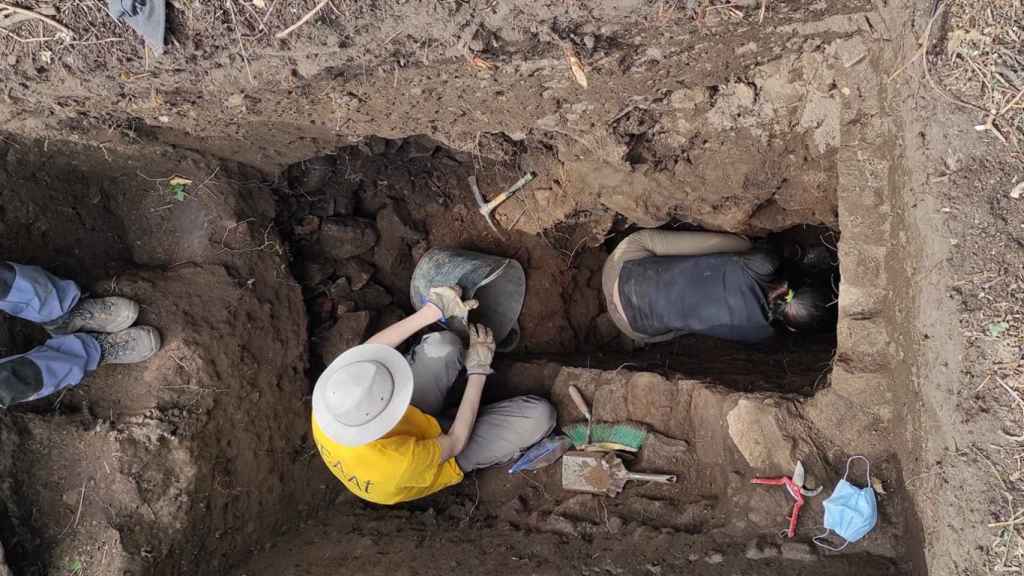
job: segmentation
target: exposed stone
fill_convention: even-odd
[[[388,141],[380,136],[372,135],[364,138],[362,141],[370,152],[375,155],[383,154],[386,150]]]
[[[688,88],[676,91],[670,97],[670,103],[673,108],[680,109],[694,109],[710,100],[710,95],[708,89],[704,87],[698,87],[694,88]]]
[[[650,431],[634,467],[647,470],[667,470],[682,471],[691,469],[695,457],[687,441],[671,438],[655,432]]]
[[[319,231],[321,224],[320,218],[314,215],[308,214],[302,218],[298,224],[294,226],[293,233],[296,238],[311,238]]]
[[[394,324],[403,319],[407,316],[406,312],[400,308],[394,305],[388,305],[381,310],[374,325],[375,327],[375,332]]]
[[[554,512],[560,515],[575,518],[584,518],[590,520],[597,520],[596,511],[600,509],[597,503],[598,496],[587,494],[576,494],[558,505]]]
[[[886,292],[880,288],[851,285],[844,284],[839,296],[839,313],[842,317],[858,320],[866,320],[880,315],[885,305],[886,299]]]
[[[343,260],[363,254],[371,250],[377,242],[378,234],[372,222],[364,219],[349,217],[339,217],[325,220],[322,225],[320,237],[320,246],[327,256],[336,260]]]
[[[618,378],[612,383],[603,386],[597,389],[593,397],[591,408],[595,420],[613,422],[629,420],[629,417],[625,377]]]
[[[438,146],[437,142],[426,136],[420,136],[418,135],[405,138],[400,150],[402,154],[411,159],[415,158],[428,157],[432,156]]]
[[[335,165],[334,157],[329,156],[321,156],[290,165],[287,169],[287,179],[289,187],[295,193],[311,194],[321,190],[330,179],[333,173]]]
[[[308,286],[318,285],[334,273],[334,269],[330,264],[319,260],[309,259],[305,259],[302,263],[301,269],[302,281]]]
[[[371,320],[371,313],[366,311],[340,314],[336,323],[317,338],[318,348],[322,360],[326,365],[343,352],[359,344],[364,340],[367,328]]]
[[[340,216],[350,216],[354,214],[358,197],[357,190],[357,183],[345,180],[344,178],[336,177],[324,187],[323,192],[324,196],[330,198],[330,203],[332,210],[332,214]]]
[[[657,429],[668,430],[672,425],[672,410],[676,404],[677,386],[660,375],[650,372],[638,372],[632,376],[626,386],[628,402],[629,419],[648,423]]]
[[[705,561],[710,564],[718,564],[724,561],[724,555],[719,552],[713,552],[705,557]]]
[[[328,191],[324,190],[314,199],[310,208],[310,213],[315,216],[322,218],[326,218],[335,214],[334,205],[335,207],[334,197]]]
[[[334,271],[348,279],[349,284],[353,290],[361,290],[367,283],[375,272],[374,266],[364,260],[354,258],[341,261],[334,266]]]
[[[790,455],[792,448],[791,443],[785,436],[780,428],[776,417],[777,409],[771,402],[757,398],[742,398],[727,416],[729,435],[750,466],[758,472],[770,474],[788,473],[795,465]]]
[[[838,362],[852,372],[876,373],[888,369],[892,362],[891,343],[885,325],[880,319],[862,320],[845,319],[837,325],[837,337],[840,352],[837,358]]]
[[[789,560],[813,562],[818,560],[818,556],[814,548],[811,544],[796,542],[784,542],[780,545],[782,558]]]
[[[391,203],[378,212],[376,218],[377,227],[385,237],[398,237],[417,242],[425,239],[425,234],[415,229],[409,218],[400,214],[400,210]]]
[[[361,290],[354,293],[353,299],[360,308],[366,310],[378,310],[387,306],[393,301],[392,297],[388,291],[379,285],[369,281]]]
[[[352,300],[354,294],[348,279],[343,277],[337,280],[328,287],[327,290],[328,295],[333,299],[338,300]]]
[[[544,531],[571,537],[577,537],[579,534],[575,524],[570,520],[562,516],[556,514],[552,514],[546,519],[542,528]]]
[[[622,531],[624,524],[623,519],[617,516],[610,516],[606,523],[609,533],[613,534],[617,534]]]

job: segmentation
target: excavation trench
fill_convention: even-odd
[[[291,165],[278,181],[278,226],[289,240],[292,271],[302,286],[308,312],[312,349],[311,378],[338,354],[410,312],[409,285],[416,262],[430,248],[458,248],[513,258],[522,264],[527,276],[527,297],[520,321],[520,344],[500,361],[549,360],[564,365],[609,370],[651,371],[746,391],[810,394],[826,385],[835,349],[835,330],[809,334],[784,334],[758,346],[744,345],[692,334],[665,343],[643,346],[620,333],[606,311],[600,281],[605,258],[621,240],[641,228],[617,214],[602,231],[601,219],[588,212],[578,213],[533,236],[514,229],[496,233],[477,212],[468,178],[474,176],[496,194],[518,179],[518,174],[550,161],[543,149],[530,150],[526,145],[499,137],[500,159],[462,154],[422,135],[398,140],[374,139]],[[824,246],[835,259],[839,232],[820,225],[798,225],[775,231],[763,231],[753,238],[780,251],[784,245]],[[492,218],[515,225],[532,215],[530,202],[562,186],[556,179],[544,176],[498,210]],[[838,301],[839,262],[809,278],[833,293],[833,309]],[[700,228],[674,219],[660,227],[669,231]],[[740,222],[739,230],[750,231],[750,222]]]
[[[783,491],[751,485],[752,476],[785,474],[801,459],[815,484],[834,486],[849,455],[867,454],[880,487],[902,486],[902,466],[894,420],[908,399],[887,377],[891,361],[884,313],[891,143],[878,122],[854,122],[879,110],[864,43],[854,36],[866,17],[860,13],[831,19],[825,28],[782,30],[773,56],[734,78],[719,72],[673,85],[642,102],[601,98],[557,107],[515,135],[482,132],[460,150],[426,136],[367,137],[291,165],[277,178],[248,166],[161,143],[195,144],[194,135],[149,127],[123,145],[105,146],[3,135],[0,237],[9,260],[42,265],[95,293],[127,295],[144,303],[142,320],[161,328],[166,349],[146,365],[99,369],[81,388],[8,411],[0,420],[1,540],[17,574],[68,573],[77,562],[103,574],[330,574],[341,568],[370,575],[465,573],[734,573],[904,574],[923,544],[908,537],[914,510],[904,491],[881,496],[879,525],[869,537],[839,555],[824,554],[810,544],[823,515],[822,496],[809,499],[796,541],[779,538],[792,502]],[[564,493],[557,467],[513,477],[499,466],[424,500],[391,508],[371,507],[347,493],[319,460],[309,434],[309,393],[325,362],[411,311],[407,287],[416,261],[429,247],[458,247],[513,258],[524,266],[528,281],[520,347],[501,357],[486,400],[527,392],[550,396],[564,424],[578,419],[566,392],[570,384],[580,387],[600,420],[642,422],[652,431],[648,446],[631,467],[680,475],[677,487],[636,484],[614,500]],[[600,272],[608,253],[630,230],[657,227],[727,231],[773,240],[780,234],[806,235],[837,250],[842,273],[829,276],[839,293],[837,332],[811,337],[787,334],[756,348],[691,336],[639,349],[618,337],[602,306]],[[504,238],[493,233],[477,211],[466,179],[473,174],[490,197],[531,170],[539,179],[495,214]],[[20,352],[44,335],[4,318],[3,351]],[[529,76],[554,88],[522,84],[530,94],[573,89],[561,70]],[[661,61],[648,54],[634,66],[660,69]],[[185,190],[171,189],[173,175],[192,180]],[[751,40],[735,37],[729,55]],[[665,55],[668,70],[687,68]],[[288,148],[283,138],[265,149]]]
[[[835,481],[835,464],[808,435],[818,426],[795,398],[826,398],[837,335],[789,336],[753,348],[695,336],[639,349],[613,331],[603,307],[599,273],[609,250],[638,226],[631,219],[596,207],[574,211],[554,226],[544,226],[538,201],[554,202],[563,186],[548,144],[519,142],[498,134],[487,139],[479,154],[461,153],[423,136],[395,139],[373,138],[291,166],[272,182],[243,166],[154,144],[138,147],[121,165],[111,168],[100,148],[19,138],[6,145],[4,235],[10,260],[39,264],[79,281],[92,293],[129,295],[144,304],[143,321],[161,327],[165,350],[149,364],[97,371],[83,387],[15,409],[4,420],[5,520],[0,529],[12,565],[26,574],[41,574],[68,558],[106,551],[121,569],[173,575],[204,561],[212,573],[226,573],[254,551],[269,548],[260,570],[281,560],[331,556],[329,543],[345,538],[348,568],[412,567],[402,543],[439,539],[440,550],[475,550],[493,539],[509,553],[484,560],[492,569],[509,570],[526,559],[534,566],[571,566],[602,546],[655,564],[709,559],[731,550],[739,563],[762,556],[781,569],[814,563],[821,574],[898,573],[900,514],[894,499],[885,503],[886,529],[858,554],[826,559],[806,543],[780,543],[774,537],[789,506],[786,494],[750,485],[753,473],[786,473],[797,458],[805,461],[816,484]],[[333,356],[409,313],[408,287],[414,264],[429,247],[463,247],[517,259],[529,279],[518,349],[502,357],[485,401],[527,392],[548,395],[558,406],[562,424],[578,419],[565,392],[570,383],[582,389],[600,420],[641,422],[651,429],[652,438],[633,468],[680,475],[680,486],[637,485],[612,501],[561,491],[558,467],[511,477],[500,467],[472,476],[458,487],[394,509],[371,508],[344,491],[315,455],[308,429],[308,395],[319,371]],[[488,196],[529,170],[538,172],[538,181],[496,214],[505,238],[491,231],[476,210],[466,179],[474,173]],[[774,241],[794,235],[835,247],[838,232],[781,218],[777,231],[739,220],[734,230]],[[21,351],[43,336],[18,321],[8,320],[5,350]],[[182,198],[167,183],[175,173],[194,181]],[[67,517],[85,519],[73,540],[64,539]],[[821,515],[820,498],[807,506],[808,525]],[[662,225],[674,230],[693,226],[678,218]],[[895,462],[875,462],[880,469],[895,471]]]

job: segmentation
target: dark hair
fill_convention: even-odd
[[[794,292],[788,292],[782,297],[772,303],[772,317],[779,320],[789,328],[798,332],[811,332],[828,328],[835,320],[835,312],[832,306],[832,300],[825,291],[813,286],[804,286]]]

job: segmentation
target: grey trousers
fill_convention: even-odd
[[[751,242],[740,236],[725,233],[694,231],[676,231],[652,229],[646,229],[634,233],[622,240],[605,262],[602,273],[602,287],[609,315],[613,322],[624,334],[638,341],[652,343],[665,341],[680,335],[674,332],[660,335],[646,335],[638,333],[631,328],[622,308],[618,287],[619,276],[624,263],[630,261],[653,256],[694,256],[718,253],[737,252],[745,252],[751,249]]]
[[[516,457],[523,451],[548,435],[555,426],[556,416],[554,407],[545,399],[532,395],[512,398],[492,404],[481,406],[470,438],[464,450],[455,458],[460,468],[466,472],[502,463]],[[427,334],[408,356],[414,376],[413,406],[439,419],[444,429],[447,423],[441,417],[445,398],[463,366],[463,345],[458,336],[451,332],[444,331]]]

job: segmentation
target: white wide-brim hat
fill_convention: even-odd
[[[348,350],[337,357],[318,378],[312,397],[313,416],[322,431],[332,440],[344,446],[359,446],[380,438],[395,427],[401,420],[410,404],[413,390],[413,376],[411,367],[403,355],[391,347],[379,344],[363,344]]]

